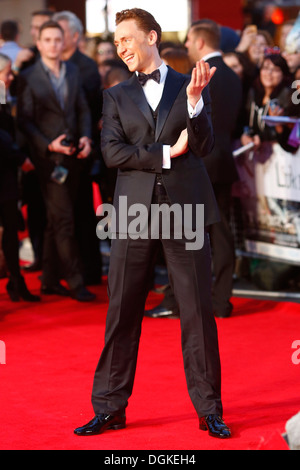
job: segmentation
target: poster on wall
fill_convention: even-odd
[[[240,199],[243,213],[244,236],[246,252],[263,256],[269,258],[295,263],[300,263],[300,148],[294,153],[288,153],[278,144],[266,143],[257,151],[250,150],[239,155],[235,159],[236,166],[241,180],[235,184],[233,190],[233,196]]]

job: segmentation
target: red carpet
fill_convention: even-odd
[[[210,438],[207,433],[199,430],[196,416],[187,392],[181,357],[179,320],[145,318],[144,322],[135,387],[127,412],[128,428],[120,431],[110,431],[101,436],[82,438],[73,435],[74,428],[85,423],[93,417],[90,396],[94,371],[103,343],[107,301],[106,286],[91,289],[98,294],[98,302],[83,306],[74,301],[48,297],[39,305],[13,304],[8,301],[5,289],[6,280],[0,280],[0,340],[6,343],[6,364],[0,365],[1,388],[0,395],[0,450],[8,450],[138,450],[289,450],[281,435],[285,430],[285,422],[300,410],[300,366],[292,363],[292,343],[300,338],[300,304],[234,299],[235,312],[231,318],[218,321],[223,377],[224,418],[233,430],[233,439],[222,441]],[[27,280],[34,292],[38,292],[37,275],[28,275]],[[150,294],[148,306],[157,305],[160,295]]]

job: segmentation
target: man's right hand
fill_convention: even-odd
[[[188,133],[187,129],[184,129],[181,133],[175,145],[171,147],[170,152],[170,154],[171,158],[175,158],[186,153],[188,149]]]
[[[48,150],[51,152],[58,153],[66,155],[73,155],[77,149],[73,146],[68,147],[61,144],[61,143],[67,136],[68,135],[64,134],[60,136],[59,136],[48,145]]]

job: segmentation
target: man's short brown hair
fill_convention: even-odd
[[[221,37],[221,31],[220,27],[217,23],[212,20],[208,19],[203,19],[195,22],[191,25],[191,29],[193,34],[194,34],[198,37],[202,37],[208,46],[216,50],[220,49]]]
[[[57,29],[61,31],[63,36],[64,36],[64,31],[62,27],[56,22],[52,20],[49,20],[42,24],[39,31],[39,39],[41,36],[43,31],[47,29]]]
[[[131,9],[127,9],[120,12],[116,14],[116,25],[118,25],[122,22],[126,20],[131,20],[131,19],[135,20],[139,28],[147,34],[154,30],[157,34],[157,41],[156,45],[159,47],[161,40],[162,35],[162,31],[160,26],[155,19],[152,14],[142,9],[136,8]]]

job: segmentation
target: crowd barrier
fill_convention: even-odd
[[[295,154],[285,151],[278,143],[263,143],[258,151],[249,150],[236,157],[235,161],[240,179],[233,187],[233,196],[239,198],[241,204],[243,221],[244,248],[246,252],[300,265],[300,147]]]

